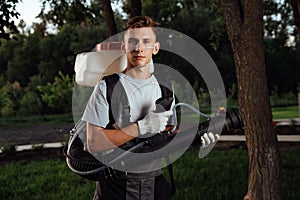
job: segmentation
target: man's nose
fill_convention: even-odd
[[[143,43],[144,42],[140,41],[136,43],[135,47],[135,51],[142,51],[144,46],[143,47]]]

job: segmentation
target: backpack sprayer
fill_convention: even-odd
[[[176,107],[183,106],[189,108],[200,116],[205,116],[207,120],[199,124],[197,133],[193,141],[192,145],[201,145],[201,141],[200,137],[205,133],[209,131],[213,132],[215,131],[223,133],[230,133],[235,130],[243,128],[243,121],[237,109],[230,109],[225,113],[221,113],[215,116],[210,116],[201,112],[197,109],[190,105],[185,103],[178,103],[172,108],[173,112],[174,128],[168,132],[160,133],[148,138],[146,138],[131,146],[124,148],[125,152],[117,155],[113,153],[107,155],[110,166],[119,165],[119,163],[130,162],[130,153],[137,152],[149,145],[152,150],[158,149],[168,143],[174,138],[177,125]],[[84,143],[81,138],[86,132],[86,122],[79,120],[70,132],[70,136],[68,144],[64,150],[68,167],[75,173],[89,180],[97,181],[102,179],[106,180],[109,178],[114,177],[115,170],[98,160],[91,154],[85,150]],[[112,63],[108,63],[107,58],[112,55],[110,49],[108,49],[95,52],[86,53],[77,55],[75,64],[76,82],[81,85],[90,86],[95,85],[96,83],[102,76],[119,71],[126,66],[126,59],[123,58],[120,50],[113,50],[113,57],[116,58],[116,53],[121,55]],[[156,112],[161,112],[170,109],[170,106],[174,99],[169,97],[156,100]],[[185,130],[180,132],[180,135],[189,134],[190,130]],[[121,66],[120,69],[110,69],[114,66]],[[184,137],[177,142],[184,142]],[[90,55],[93,59],[88,59]],[[151,68],[153,72],[153,62]],[[105,58],[103,62],[101,58]],[[101,68],[97,66],[105,66]],[[96,52],[98,54],[95,58]]]
[[[79,136],[81,134],[85,131],[86,122],[80,120],[70,132],[71,136],[66,150],[65,149],[66,160],[69,168],[75,173],[85,178],[96,181],[102,179],[113,176],[113,170],[101,162],[88,152],[84,150],[84,145]],[[243,122],[239,113],[237,109],[232,109],[227,111],[226,114],[225,121],[220,119],[224,119],[221,114],[213,117],[211,117],[199,111],[193,107],[188,104],[182,103],[178,103],[173,107],[174,119],[176,119],[176,107],[180,106],[184,106],[189,108],[200,115],[207,117],[209,119],[199,124],[197,133],[192,144],[195,145],[201,145],[201,141],[200,137],[207,132],[209,127],[214,127],[209,131],[218,130],[222,130],[222,133],[230,133],[235,130],[243,128]],[[174,138],[176,134],[172,134],[176,129],[177,122],[173,129],[166,133],[160,133],[146,139],[140,142],[129,148],[123,153],[119,155],[107,155],[112,160],[108,163],[111,165],[119,165],[121,162],[124,163],[124,161],[130,162],[130,156],[129,152],[136,152],[140,150],[146,146],[151,146],[152,150],[158,149],[163,146],[169,142]],[[186,131],[180,132],[181,135],[185,134],[189,134],[189,130],[184,130]],[[185,143],[184,136],[179,142]]]

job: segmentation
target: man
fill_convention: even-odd
[[[155,28],[158,24],[149,17],[145,16],[137,16],[129,20],[125,26],[124,39],[123,44],[127,59],[127,68],[122,72],[118,74],[120,82],[124,88],[129,101],[130,113],[130,123],[124,123],[118,120],[119,116],[115,116],[115,123],[111,124],[109,114],[109,107],[106,94],[107,87],[106,83],[103,79],[97,84],[91,97],[88,103],[82,119],[87,122],[87,150],[92,154],[109,150],[118,147],[139,137],[147,137],[164,131],[172,114],[171,110],[158,113],[154,112],[155,108],[155,103],[162,95],[161,89],[154,75],[149,72],[150,64],[153,55],[158,53],[160,46],[156,39]],[[160,169],[149,173],[118,173],[117,177],[110,181],[103,181],[97,182],[94,199],[112,200],[117,199],[129,200],[134,199],[150,200],[169,199],[171,196],[171,187],[165,179]]]

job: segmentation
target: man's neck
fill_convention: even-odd
[[[149,69],[150,65],[146,66],[140,67],[127,66],[127,68],[125,69],[123,73],[124,73],[129,76],[131,76],[131,77],[136,79],[143,80],[148,79],[151,75],[149,71]]]

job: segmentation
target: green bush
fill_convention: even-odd
[[[4,117],[8,117],[15,116],[17,111],[19,107],[19,101],[23,94],[22,89],[19,83],[17,82],[13,82],[15,83],[6,83],[0,90],[0,115]]]
[[[19,115],[37,115],[41,114],[42,107],[42,103],[39,97],[36,93],[32,92],[27,92],[22,98],[20,101],[20,104],[18,112]]]
[[[82,86],[77,84],[74,84],[73,94],[72,99],[72,105],[73,103],[72,111],[75,122],[81,118],[87,103],[94,89],[93,87]]]
[[[270,99],[271,105],[272,107],[276,107],[287,106],[297,105],[297,95],[292,92],[290,92],[283,94],[279,94],[277,89],[275,87],[275,89],[271,91]]]
[[[55,77],[53,83],[49,83],[49,82],[45,85],[37,87],[40,92],[41,92],[42,96],[42,100],[46,103],[48,107],[52,109],[52,112],[57,113],[67,113],[71,112],[72,106],[72,97],[73,85],[74,81],[73,80],[69,75],[65,75],[61,72],[59,72],[59,76]]]
[[[228,94],[227,95],[227,107],[237,107],[238,105],[238,86],[235,84],[233,84],[229,90]]]
[[[3,105],[1,108],[1,116],[4,117],[10,117],[15,116],[14,104],[11,99],[7,98],[9,97],[5,97],[1,100]]]

